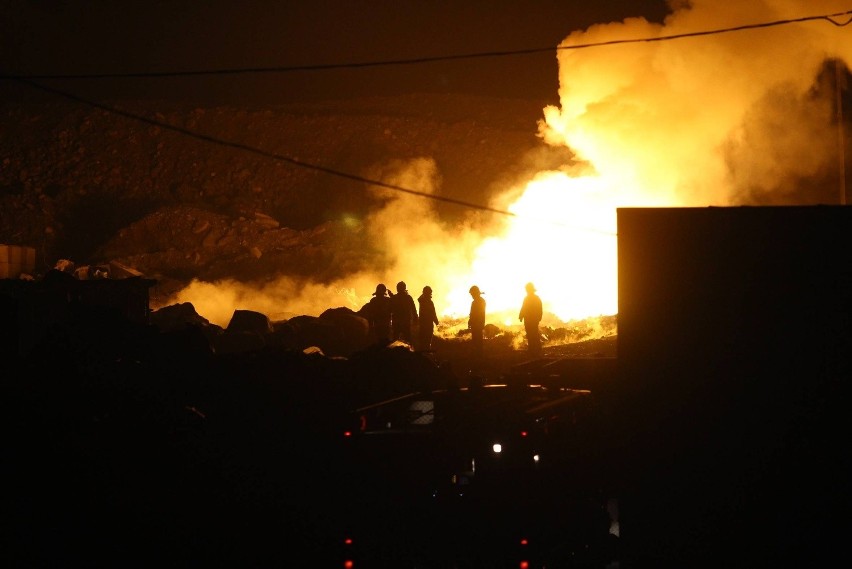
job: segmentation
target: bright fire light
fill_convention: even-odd
[[[591,316],[616,314],[617,308],[617,277],[615,205],[602,179],[597,177],[573,178],[563,173],[551,172],[540,175],[526,186],[523,194],[508,210],[515,215],[509,219],[503,236],[487,238],[478,249],[470,270],[448,299],[447,314],[464,315],[468,313],[471,300],[466,283],[477,284],[485,293],[490,320],[505,320],[517,325],[517,315],[527,282],[533,282],[543,302],[545,311],[564,321]]]
[[[430,285],[439,317],[448,323],[437,332],[450,334],[466,326],[472,284],[484,291],[487,323],[520,328],[518,317],[526,282],[533,282],[544,305],[543,326],[559,327],[562,323],[617,315],[617,209],[631,207],[690,207],[832,203],[821,187],[837,177],[838,140],[834,93],[826,74],[826,63],[836,59],[846,75],[852,55],[852,38],[847,29],[819,19],[777,26],[668,41],[648,41],[574,49],[569,48],[641,38],[652,40],[779,19],[793,20],[849,8],[840,0],[787,1],[693,0],[674,3],[663,24],[636,17],[570,32],[559,47],[559,104],[545,107],[537,129],[544,146],[565,150],[566,161],[555,169],[551,159],[539,168],[530,157],[526,176],[512,176],[516,184],[484,206],[509,212],[510,217],[472,211],[469,222],[447,225],[438,216],[430,200],[377,186],[368,188],[382,198],[386,206],[365,219],[345,218],[340,225],[360,233],[380,255],[375,261],[331,283],[309,283],[283,275],[258,285],[233,282],[193,283],[166,303],[191,302],[199,313],[215,324],[226,327],[235,309],[257,310],[278,321],[298,314],[318,315],[330,307],[345,306],[357,311],[369,300],[379,282],[392,289],[402,279],[415,300],[425,285]],[[389,156],[386,163],[366,166],[371,179],[429,194],[439,192],[442,173],[432,157],[400,160]]]

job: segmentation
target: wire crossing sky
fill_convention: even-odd
[[[843,28],[852,21],[852,10],[837,13],[781,20],[654,37],[633,38],[565,45],[496,51],[455,54],[440,56],[429,56],[401,59],[302,65],[298,66],[248,67],[224,69],[205,69],[176,71],[97,73],[81,74],[42,74],[4,75],[9,79],[83,79],[169,77],[188,77],[210,75],[223,75],[269,73],[285,73],[305,71],[325,71],[399,65],[414,65],[437,62],[513,56],[616,45],[667,41],[759,29],[812,21],[824,21]],[[846,17],[845,21],[836,20],[841,17]]]

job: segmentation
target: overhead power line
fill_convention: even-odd
[[[82,74],[57,74],[23,75],[0,73],[0,79],[15,80],[35,88],[112,113],[211,143],[234,148],[335,176],[429,199],[512,217],[520,217],[512,212],[461,200],[431,194],[359,176],[306,162],[287,156],[262,150],[242,143],[221,139],[179,127],[84,98],[68,92],[36,83],[35,79],[87,79],[164,77],[313,71],[398,65],[406,65],[455,60],[522,55],[563,50],[574,50],[612,45],[666,41],[777,26],[810,21],[823,20],[841,28],[852,23],[852,10],[831,14],[805,17],[731,27],[648,38],[623,39],[553,47],[471,53],[395,60],[317,65],[243,68],[186,71]],[[616,233],[575,227],[572,228],[609,235]],[[844,22],[834,21],[843,15],[849,18]],[[556,225],[565,225],[552,220],[543,220]]]
[[[742,31],[819,20],[825,20],[838,27],[844,27],[852,22],[852,10],[826,15],[779,20],[771,22],[759,23],[704,31],[688,32],[650,38],[615,40],[557,47],[558,50],[578,49],[630,43],[644,43],[674,40]],[[838,22],[833,19],[843,16],[850,17],[844,22]]]
[[[197,70],[79,74],[52,74],[0,75],[8,79],[90,79],[183,77],[220,75],[304,72],[388,66],[411,65],[448,61],[526,55],[547,52],[582,49],[614,45],[668,41],[702,36],[713,35],[813,21],[823,20],[841,28],[852,23],[852,10],[838,13],[781,20],[702,31],[690,32],[647,38],[636,38],[534,48],[421,57],[417,58],[358,62],[288,66],[228,68]],[[834,21],[844,15],[848,18],[845,22]]]
[[[35,88],[127,118],[138,121],[217,145],[233,148],[319,172],[423,198],[506,216],[520,218],[525,218],[510,211],[443,196],[439,196],[405,187],[359,176],[296,159],[282,154],[267,151],[239,142],[229,141],[180,127],[84,98],[69,92],[40,84],[26,79],[17,79],[21,82]],[[568,225],[552,220],[539,220],[550,224],[590,232],[615,236],[615,232],[607,232],[594,229]]]
[[[22,79],[21,81],[26,83],[35,88],[42,90],[127,118],[145,123],[211,143],[246,151],[269,158],[290,163],[300,167],[314,170],[360,182],[366,183],[410,194],[482,210],[508,215],[515,215],[510,212],[445,197],[437,196],[403,187],[374,180],[306,162],[284,155],[263,150],[243,143],[225,140],[160,121],[84,98],[71,93]]]

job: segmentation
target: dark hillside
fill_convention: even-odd
[[[37,247],[37,272],[49,268],[62,257],[84,264],[118,260],[152,276],[182,280],[196,276],[240,276],[241,259],[272,251],[264,261],[278,269],[324,272],[324,263],[336,258],[332,248],[343,243],[357,251],[357,239],[348,234],[337,240],[343,215],[361,216],[377,204],[364,183],[346,176],[369,178],[390,161],[432,157],[440,180],[436,195],[483,205],[535,157],[538,167],[567,162],[566,153],[547,149],[535,134],[542,110],[537,103],[458,96],[425,95],[258,108],[179,108],[169,104],[121,103],[114,107],[146,119],[142,121],[94,107],[68,102],[2,107],[0,147],[0,243]],[[438,202],[436,209],[449,223],[469,213],[468,207]],[[311,263],[299,256],[307,245],[311,250]],[[304,165],[340,172],[341,176]]]

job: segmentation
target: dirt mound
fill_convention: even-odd
[[[368,251],[360,234],[342,219],[362,217],[381,204],[363,181],[391,161],[431,157],[441,178],[436,195],[450,199],[435,206],[440,216],[450,221],[470,213],[451,200],[482,204],[523,172],[530,160],[564,164],[566,152],[546,149],[535,133],[542,109],[534,102],[453,96],[426,95],[289,105],[272,108],[182,108],[154,103],[113,103],[123,114],[73,103],[2,107],[3,136],[0,140],[0,243],[36,247],[38,270],[47,270],[63,257],[85,265],[117,260],[154,278],[184,282],[192,278],[253,278],[262,274],[282,273],[330,278],[360,265]]]

